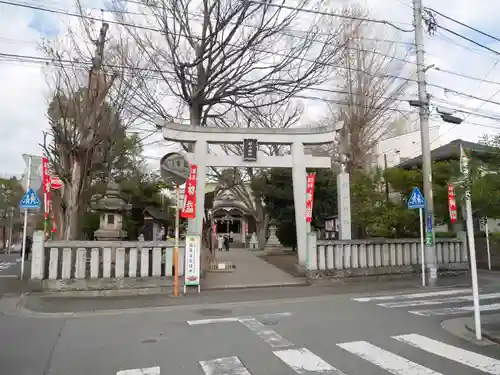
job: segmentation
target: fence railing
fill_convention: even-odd
[[[418,271],[421,267],[421,252],[419,239],[385,239],[351,240],[346,241],[338,240],[318,240],[312,233],[308,238],[307,272],[317,275],[344,276],[369,275]],[[455,270],[468,268],[468,256],[466,243],[459,239],[440,239],[435,242],[436,261],[440,269]]]
[[[31,279],[53,281],[115,279],[126,279],[156,277],[166,277],[173,276],[174,272],[173,257],[174,250],[172,241],[139,241],[135,242],[123,241],[45,241],[36,234],[33,242]],[[184,275],[184,243],[179,249],[178,260],[179,276]]]

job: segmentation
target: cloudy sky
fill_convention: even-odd
[[[499,55],[472,44],[439,28],[434,35],[425,37],[426,63],[434,65],[441,70],[429,69],[427,77],[429,84],[444,87],[455,92],[432,86],[427,87],[435,103],[443,107],[462,108],[466,112],[481,113],[482,117],[462,113],[461,118],[467,118],[463,124],[456,126],[433,121],[434,124],[440,124],[440,138],[432,147],[460,138],[476,142],[485,134],[495,134],[500,128],[500,122],[485,117],[500,117],[500,105],[473,99],[457,92],[490,100],[500,102],[500,72]],[[45,116],[48,91],[41,65],[37,63],[21,63],[16,59],[0,55],[0,81],[2,85],[0,105],[1,109],[0,126],[0,176],[21,175],[24,165],[21,153],[41,154],[39,144],[42,140],[42,132],[47,126]],[[64,31],[66,23],[73,22],[72,17],[0,3],[0,54],[10,54],[30,56],[42,56],[36,47],[42,37],[51,38]],[[500,38],[500,27],[496,19],[500,13],[500,2],[491,0],[477,0],[472,3],[467,0],[424,0],[424,5],[487,33]],[[391,22],[404,29],[412,29],[412,16],[411,0],[365,0],[361,3],[344,0],[338,4],[360,4],[370,9],[372,18]],[[500,42],[474,32],[437,15],[438,24],[479,42],[500,52]],[[72,0],[6,0],[13,3],[36,6],[52,9],[75,11]],[[164,148],[158,141],[159,137],[150,137],[147,148],[148,155],[160,155]],[[397,38],[401,43],[412,42],[413,33],[397,33]],[[394,29],[389,26],[381,26],[388,29],[386,36],[394,37]],[[98,9],[100,5],[98,0],[93,0],[90,6]],[[479,80],[468,79],[462,76],[475,77]]]

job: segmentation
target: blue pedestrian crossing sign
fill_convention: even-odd
[[[422,194],[418,188],[419,187],[415,187],[412,192],[409,199],[408,200],[408,208],[411,209],[418,209],[425,208],[425,200]]]
[[[31,188],[29,188],[20,203],[20,208],[23,209],[39,209],[41,206],[41,202],[38,196],[35,191]]]

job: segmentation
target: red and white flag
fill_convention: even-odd
[[[196,198],[197,176],[197,165],[190,165],[190,173],[186,183],[184,195],[184,202],[183,207],[180,214],[182,218],[190,219],[194,219],[196,216]]]
[[[314,200],[314,191],[316,174],[314,173],[310,173],[307,175],[306,196],[306,216],[305,218],[307,223],[310,223],[312,220],[313,202]]]

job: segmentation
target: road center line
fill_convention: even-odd
[[[254,318],[250,316],[245,316],[243,317],[236,317],[216,318],[210,319],[192,320],[186,321],[190,325],[199,325],[219,323],[237,322],[243,319]],[[270,318],[287,317],[293,315],[289,312],[284,312],[280,313],[265,314],[260,316],[264,319],[266,318]]]

